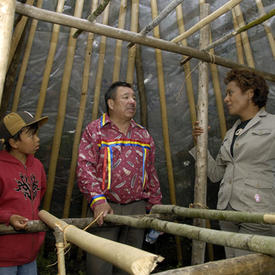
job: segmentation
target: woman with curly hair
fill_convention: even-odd
[[[265,107],[269,90],[265,80],[259,75],[251,71],[242,69],[233,69],[227,75],[225,79],[226,89],[226,95],[224,101],[230,115],[234,115],[238,117],[232,128],[228,130],[215,160],[209,153],[208,162],[208,176],[212,182],[220,182],[220,186],[218,197],[217,209],[224,210],[267,213],[268,212],[275,212],[275,116],[266,111]],[[220,221],[221,230],[233,232],[271,236],[275,236],[274,231],[274,226],[266,224],[259,224],[238,222]],[[244,255],[250,253],[249,251],[225,247],[226,258]],[[195,139],[203,132],[197,121],[193,128],[193,135]],[[189,152],[194,156],[194,148]]]

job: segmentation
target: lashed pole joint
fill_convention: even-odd
[[[169,13],[173,10],[180,4],[185,0],[175,0],[171,2],[170,3],[170,4],[160,12],[160,14],[156,17],[147,25],[140,31],[140,35],[141,34],[145,36],[147,34],[157,26],[159,25],[161,21],[167,17]],[[130,42],[127,47],[130,48],[136,43]]]
[[[103,12],[108,4],[109,4],[110,0],[104,0],[94,12],[90,13],[88,17],[87,18],[88,21],[93,22],[96,18],[97,17]],[[82,32],[84,30],[80,30],[80,29],[78,30],[74,33],[73,38],[78,38],[78,37]]]

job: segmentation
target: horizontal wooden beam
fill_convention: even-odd
[[[238,275],[257,275],[272,274],[272,271],[274,271],[275,263],[275,258],[266,255],[258,254],[252,254],[229,259],[209,262],[203,264],[197,265],[165,271],[157,273],[154,273],[154,275],[203,275],[207,274],[216,275]]]
[[[16,12],[23,15],[40,20],[52,23],[80,29],[84,31],[90,32],[109,37],[139,44],[183,55],[191,56],[206,62],[210,62],[229,68],[245,68],[255,72],[263,76],[267,80],[275,82],[275,75],[267,72],[258,71],[254,69],[215,55],[210,55],[209,53],[189,47],[178,45],[175,43],[156,38],[149,36],[144,36],[141,34],[97,23],[92,23],[87,20],[68,15],[63,14],[38,8],[18,2],[16,2]]]

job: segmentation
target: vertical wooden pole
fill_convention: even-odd
[[[92,120],[98,119],[97,118],[99,105],[100,95],[102,80],[104,65],[105,52],[106,48],[106,41],[107,37],[102,35],[101,40],[99,52],[99,58],[98,62],[96,79],[95,83],[94,102],[92,110]],[[110,6],[110,2],[105,9],[103,15],[103,24],[107,25],[108,23],[108,19]],[[82,217],[86,217],[87,213],[87,201],[83,196],[82,207],[82,211],[81,215]]]
[[[106,45],[107,37],[102,35],[101,40],[99,52],[99,58],[97,68],[96,79],[95,84],[94,101],[92,111],[92,120],[93,120],[97,119],[98,113],[99,104],[101,87],[103,74],[104,66],[105,53],[106,49]],[[104,25],[108,25],[108,19],[110,6],[110,2],[105,9],[103,15],[103,23]]]
[[[81,136],[86,104],[88,92],[88,87],[90,76],[90,67],[94,37],[94,33],[88,33],[87,46],[86,45],[85,58],[84,67],[82,81],[80,104],[77,123],[74,137],[71,163],[67,188],[65,197],[65,201],[63,213],[63,218],[68,218],[69,216],[71,198],[75,180],[75,171],[77,163],[78,152],[78,148]],[[98,0],[92,0],[92,5],[91,12],[93,12],[97,9]],[[85,201],[86,205],[87,203],[86,199]]]
[[[206,206],[207,178],[207,156],[208,130],[208,64],[205,62],[200,62],[199,67],[199,78],[198,109],[197,118],[198,116],[199,125],[204,129],[204,133],[198,137],[197,144],[196,169],[196,179],[194,189],[194,207]],[[201,264],[204,262],[205,250],[205,242],[193,240],[192,245],[192,265]],[[209,26],[206,26],[201,29],[200,34],[200,49],[204,48],[208,45],[209,41]],[[200,4],[200,17],[201,19],[207,16],[209,12],[209,4]],[[205,219],[194,219],[194,225],[201,227],[205,227]]]
[[[196,120],[196,109],[195,105],[194,92],[192,82],[191,73],[190,62],[186,62],[183,67],[184,67],[185,78],[187,95],[188,100],[189,104],[189,108],[190,112],[191,120],[193,126]],[[182,9],[182,5],[180,5],[176,7],[177,21],[179,31],[179,35],[180,34],[185,32],[183,16]],[[180,42],[183,46],[187,46],[187,41],[188,40],[184,39]]]
[[[113,82],[118,81],[120,78],[120,68],[121,60],[122,42],[124,41],[120,40],[116,40],[116,46],[114,60],[113,80]],[[119,16],[118,27],[119,29],[123,29],[125,25],[125,21],[127,8],[127,0],[121,0],[120,11]]]
[[[54,58],[58,41],[59,35],[60,25],[58,24],[54,24],[53,26],[51,38],[50,46],[46,63],[45,67],[42,81],[40,89],[39,97],[35,116],[37,118],[41,117],[43,111],[48,85],[49,80],[54,60]],[[56,11],[56,12],[60,13],[63,11],[64,5],[65,0],[59,0],[57,4]]]
[[[136,68],[136,72],[137,84],[140,102],[140,117],[141,125],[142,125],[146,128],[148,127],[148,123],[147,106],[147,99],[144,82],[144,73],[142,64],[141,47],[140,45],[136,44],[136,62],[135,60]]]
[[[128,51],[128,62],[126,80],[127,82],[132,84],[133,82],[135,65],[136,47],[134,46],[135,47],[131,47]],[[138,23],[139,5],[139,0],[132,0],[131,19],[131,31],[136,32],[138,32]]]
[[[24,80],[27,69],[29,59],[32,47],[34,37],[38,22],[38,20],[34,19],[32,21],[30,30],[25,51],[22,63],[21,64],[20,70],[18,78],[16,85],[13,101],[12,108],[13,113],[17,110],[19,102],[21,90],[23,85]],[[37,3],[37,7],[41,9],[43,2],[43,0],[38,0]]]
[[[28,18],[27,16],[22,16],[18,24],[17,24],[13,33],[11,45],[9,56],[8,65],[8,69],[15,53],[19,42],[24,31]],[[26,3],[26,4],[31,5],[33,5],[34,0],[27,0]]]
[[[166,159],[168,177],[170,196],[170,200],[172,204],[176,204],[176,196],[173,169],[171,154],[169,137],[169,133],[168,124],[165,93],[165,88],[164,75],[162,63],[162,54],[161,50],[156,48],[155,50],[157,66],[158,78],[158,85],[160,100],[161,109],[162,129],[164,142],[164,146]],[[179,237],[176,237],[177,249],[178,262],[182,264],[182,253],[180,241]],[[151,0],[152,14],[153,19],[158,16],[157,0]],[[154,28],[154,36],[158,38],[160,37],[159,26]]]
[[[58,265],[58,275],[66,275],[65,262],[65,251],[64,236],[63,232],[59,227],[55,226],[54,229],[54,234],[56,242],[56,246],[57,252],[56,250],[57,255]]]
[[[49,167],[48,176],[47,188],[44,200],[43,207],[45,210],[49,210],[51,202],[55,179],[56,170],[61,141],[66,111],[67,98],[69,87],[72,69],[75,51],[76,44],[77,40],[72,37],[76,29],[75,28],[71,28],[70,32],[66,58],[60,92],[58,112],[55,133],[53,141]],[[77,0],[75,5],[75,9],[74,16],[77,17],[81,17],[84,1],[85,0]]]
[[[12,0],[2,0],[0,4],[0,105],[1,105],[3,90],[5,80],[7,71],[8,69],[8,58],[11,45],[12,32],[14,20],[15,6],[15,0],[11,1]]]
[[[275,45],[274,38],[272,34],[272,32],[270,26],[269,27],[265,21],[263,24],[263,25],[267,35],[267,39],[268,38],[271,49],[274,58],[275,60]],[[265,14],[264,7],[261,0],[255,0],[260,14],[262,17]]]
[[[255,68],[254,58],[253,57],[252,52],[249,41],[248,36],[246,31],[245,31],[241,33],[241,35],[243,46],[245,50],[245,54],[248,66],[252,67],[250,68]],[[240,5],[238,5],[234,8],[235,10],[236,16],[239,27],[243,27],[245,24]]]
[[[225,135],[227,130],[226,127],[226,121],[224,111],[223,101],[222,92],[221,90],[219,78],[217,65],[212,63],[210,63],[210,69],[212,77],[213,86],[216,100],[216,104],[218,113],[220,128],[221,137],[223,141],[223,139]],[[214,50],[213,48],[209,50],[210,54],[215,55]],[[211,32],[210,34],[210,44],[211,42]]]
[[[243,64],[245,64],[244,59],[244,55],[242,45],[241,34],[237,34],[235,37],[236,48],[237,54],[238,63]],[[235,32],[239,27],[234,9],[232,9],[232,19]]]

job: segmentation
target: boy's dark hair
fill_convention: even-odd
[[[131,84],[126,82],[121,81],[117,81],[113,83],[112,83],[110,87],[108,89],[105,94],[105,102],[107,114],[109,115],[109,111],[108,102],[109,99],[115,99],[117,88],[122,86],[123,87],[127,87],[133,89]]]
[[[269,91],[268,87],[264,78],[261,76],[252,71],[245,69],[233,69],[227,73],[227,75],[224,81],[226,85],[231,81],[235,81],[242,91],[243,92],[248,91],[246,90],[251,89],[255,92],[254,93],[252,100],[256,106],[257,105],[260,108],[266,105],[266,103]]]
[[[32,124],[23,128],[16,134],[12,137],[11,138],[16,141],[21,140],[20,136],[22,133],[22,132],[26,131],[26,133],[31,133],[29,134],[35,135],[37,133],[38,127],[38,123],[33,123],[35,124]],[[4,143],[4,147],[6,151],[10,152],[12,149],[11,144],[10,146],[9,140],[6,140]]]

